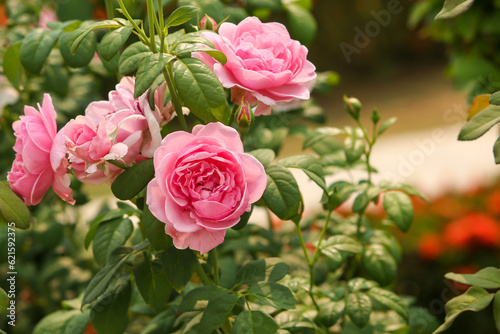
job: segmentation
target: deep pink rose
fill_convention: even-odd
[[[57,195],[66,201],[72,204],[74,203],[69,186],[70,182],[69,177],[66,173],[65,165],[61,164],[57,168],[53,169],[51,165],[51,151],[53,146],[53,142],[57,132],[56,115],[50,96],[45,94],[42,106],[38,105],[39,111],[32,107],[26,105],[24,111],[26,115],[20,116],[20,120],[13,123],[13,127],[16,138],[16,142],[14,148],[16,155],[11,171],[7,175],[7,179],[11,186],[12,190],[22,197],[26,205],[34,205],[38,204],[49,189],[52,186]]]
[[[210,123],[206,125],[196,125],[191,133],[179,131],[167,135],[154,155],[155,178],[147,185],[147,203],[151,211],[158,219],[166,224],[165,230],[173,239],[175,247],[182,249],[189,248],[205,253],[215,247],[223,241],[226,229],[236,225],[245,211],[249,211],[252,203],[260,199],[266,187],[267,179],[264,169],[260,162],[250,155],[244,153],[242,143],[236,130],[220,123]]]
[[[205,53],[197,53],[196,56],[212,68],[224,87],[232,89],[232,101],[240,105],[242,99],[253,105],[257,104],[255,115],[269,114],[272,107],[299,99],[304,100],[309,98],[311,88],[316,77],[315,66],[306,59],[308,50],[297,41],[291,39],[289,34],[284,25],[277,23],[262,23],[257,17],[248,17],[237,25],[226,22],[221,24],[218,34],[211,32],[203,32],[201,36],[210,40],[218,50],[222,51],[227,56],[227,62],[224,66]]]

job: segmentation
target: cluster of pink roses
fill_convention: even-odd
[[[172,106],[164,103],[165,83],[155,93],[155,109],[150,108],[146,93],[134,99],[134,78],[124,77],[105,101],[92,102],[87,108],[84,115],[71,120],[57,133],[56,114],[49,95],[46,94],[40,110],[26,106],[24,115],[13,125],[17,139],[15,145],[16,157],[8,177],[12,189],[23,198],[27,205],[37,205],[51,186],[63,200],[73,203],[68,172],[72,171],[79,181],[90,184],[110,183],[124,170],[116,165],[130,165],[145,159],[154,158],[155,177],[147,186],[147,203],[152,213],[165,224],[165,232],[171,236],[177,248],[190,248],[204,253],[223,242],[226,229],[236,225],[243,213],[250,210],[253,203],[260,199],[266,187],[267,176],[261,163],[243,150],[243,146],[237,130],[219,123],[195,126],[192,133],[180,131],[169,134],[162,140],[160,129],[172,118]],[[228,61],[224,66],[202,53],[196,55],[212,68],[226,88],[232,88],[232,100],[239,104],[244,103],[247,107],[257,105],[255,115],[268,114],[273,106],[307,98],[316,75],[314,66],[306,59],[307,49],[298,42],[291,39],[285,27],[276,23],[262,23],[256,18],[249,18],[238,24],[222,23],[219,34],[205,32],[202,36],[211,40],[217,48],[226,54]]]
[[[133,98],[134,86],[134,79],[125,76],[110,94],[108,101],[93,102],[87,108],[84,115],[70,121],[57,133],[56,114],[49,95],[45,93],[43,103],[39,111],[29,106],[25,106],[25,115],[13,124],[16,140],[14,148],[16,156],[13,166],[7,177],[12,189],[22,197],[26,205],[37,205],[50,187],[65,201],[74,203],[71,193],[68,169],[72,170],[79,181],[90,184],[100,184],[113,181],[123,170],[107,161],[113,160],[129,166],[132,162],[152,157],[155,150],[161,144],[160,126],[169,121],[172,115],[170,107],[164,107],[163,100],[164,85],[155,94],[155,111],[150,108],[146,93],[137,99]]]

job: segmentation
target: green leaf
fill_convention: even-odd
[[[135,83],[134,98],[138,98],[139,97],[146,92],[146,91],[160,74],[162,73],[162,71],[169,62],[174,59],[174,55],[164,54],[160,54],[156,53],[145,57],[140,64],[137,71],[137,74]]]
[[[111,189],[113,193],[118,199],[125,200],[131,199],[138,195],[154,177],[155,173],[153,159],[147,159],[140,162],[129,168],[119,175],[113,182],[111,186]]]
[[[448,19],[453,18],[467,11],[471,7],[475,0],[445,0],[442,10],[436,15],[435,20],[442,19]]]
[[[4,220],[8,223],[14,222],[16,227],[21,229],[25,229],[29,228],[30,224],[30,213],[28,209],[21,199],[12,191],[10,187],[5,184],[6,183],[0,181],[0,213]]]
[[[124,212],[120,210],[111,210],[113,211],[108,211],[100,215],[91,222],[90,226],[85,238],[84,244],[86,249],[88,249],[88,248],[95,237],[98,228],[100,224],[106,221],[113,220],[119,217],[123,217]]]
[[[148,47],[139,41],[132,44],[125,49],[121,55],[119,61],[119,73],[122,75],[128,74],[137,70],[142,61],[147,57],[153,54]]]
[[[496,291],[493,303],[493,312],[495,323],[496,328],[499,333],[500,331],[500,291]]]
[[[121,219],[119,218],[114,220],[108,221],[101,223],[97,229],[95,237],[93,241],[93,253],[97,263],[101,266],[105,266],[107,263],[112,251],[116,248],[123,245],[128,239],[132,233],[134,228],[130,219]]]
[[[361,253],[362,249],[362,245],[357,241],[350,237],[343,235],[335,235],[325,240],[321,245],[321,252],[325,254],[325,255],[331,251],[335,249],[335,250],[347,252],[355,254]]]
[[[121,27],[116,29],[109,31],[103,38],[99,44],[98,48],[98,52],[104,60],[110,61],[119,51],[121,47],[125,44],[129,37],[132,32],[133,28],[131,27]]]
[[[391,291],[377,287],[374,287],[368,292],[369,296],[381,304],[396,312],[399,315],[406,321],[410,320],[409,319],[409,314],[408,307],[400,297]]]
[[[65,32],[60,36],[59,41],[59,49],[62,56],[68,66],[76,68],[81,67],[88,65],[93,58],[95,54],[97,43],[96,37],[93,33],[86,36],[81,43],[80,48],[74,53],[76,54],[71,53],[69,46],[69,40],[72,32]]]
[[[321,188],[326,192],[328,192],[325,181],[323,169],[317,158],[310,155],[295,155],[297,156],[292,156],[278,160],[277,163],[278,165],[289,168],[299,168],[313,181]]]
[[[133,262],[135,279],[138,289],[146,303],[157,313],[161,312],[166,306],[167,301],[169,300],[172,288],[171,287],[162,264],[157,261],[151,262],[147,252],[143,252],[136,255]]]
[[[365,294],[361,292],[347,294],[346,302],[346,306],[345,311],[348,316],[357,327],[362,328],[368,323],[372,309],[372,304],[370,298]]]
[[[164,311],[159,314],[150,321],[142,331],[141,334],[155,334],[174,333],[174,326],[177,316],[176,312],[174,308],[169,309]]]
[[[98,333],[114,334],[119,334],[124,331],[128,324],[128,310],[131,297],[131,293],[130,276],[126,274],[121,274],[115,279],[105,292],[91,307],[91,314],[92,324]]]
[[[0,315],[3,314],[7,313],[7,309],[9,306],[9,299],[7,294],[1,287],[0,290]]]
[[[448,301],[445,306],[446,312],[446,316],[445,321],[433,334],[441,333],[450,328],[456,318],[462,313],[466,311],[472,311],[477,312],[483,310],[490,304],[494,297],[493,293],[489,293],[482,288],[474,286],[470,288],[463,294]]]
[[[142,224],[143,230],[147,238],[151,243],[154,249],[158,251],[164,250],[169,248],[173,245],[171,237],[165,233],[165,224],[158,220],[150,211],[149,206],[145,205],[142,216]]]
[[[169,16],[169,17],[166,23],[166,27],[170,27],[177,26],[181,25],[185,23],[196,16],[198,12],[198,8],[194,6],[182,6],[178,8]]]
[[[103,21],[95,22],[86,24],[86,22],[83,23],[81,27],[74,31],[72,33],[69,39],[70,51],[74,54],[79,47],[82,42],[86,37],[89,33],[96,29],[105,28],[117,28],[122,26],[119,23],[113,20],[105,20]]]
[[[174,53],[178,56],[180,57],[187,56],[194,52],[205,52],[219,62],[224,65],[227,61],[227,58],[224,53],[216,49],[203,46],[194,45],[192,46],[187,46],[182,48],[176,49],[174,49]]]
[[[174,289],[180,293],[191,278],[198,264],[198,259],[191,249],[180,250],[174,247],[171,247],[161,254],[161,259],[163,262],[168,279]]]
[[[413,208],[413,204],[410,198],[405,193],[392,191],[384,194],[383,199],[383,206],[387,214],[389,219],[395,223],[403,232],[407,232],[409,229],[413,220],[414,213]]]
[[[7,78],[14,88],[20,89],[22,84],[22,76],[23,72],[20,57],[20,53],[22,42],[18,42],[9,46],[6,51],[4,56],[3,63],[3,67],[4,73]]]
[[[251,294],[261,302],[268,305],[272,306],[276,308],[291,309],[295,308],[296,300],[293,295],[289,288],[285,286],[275,282],[258,282],[250,287],[249,294]]]
[[[495,161],[496,164],[500,164],[500,137],[498,137],[494,144],[493,150]]]
[[[328,328],[332,326],[337,323],[337,322],[343,314],[345,309],[345,301],[337,301],[333,302],[328,299],[328,302],[320,304],[320,309],[317,318],[320,323]]]
[[[291,31],[292,36],[303,44],[308,45],[313,41],[316,34],[317,28],[317,24],[315,19],[313,15],[307,10],[300,6],[293,4],[289,4],[284,8],[286,8],[287,16]]]
[[[344,147],[347,163],[351,164],[359,160],[365,152],[365,143],[363,139],[355,137],[349,137],[345,139],[344,143],[345,149]]]
[[[491,95],[489,99],[489,103],[493,105],[500,105],[500,91],[498,91],[492,94]]]
[[[190,291],[182,297],[182,300],[177,309],[178,312],[184,312],[199,311],[204,309],[207,307],[209,300],[212,300],[219,296],[228,294],[227,290],[217,286],[202,286],[194,289]]]
[[[347,283],[347,284],[349,291],[354,292],[358,292],[362,290],[368,290],[374,287],[379,287],[378,283],[374,281],[368,280],[362,277],[357,277],[350,279]]]
[[[87,327],[90,321],[90,310],[87,310],[79,314],[77,314],[73,316],[67,321],[65,325],[64,334],[84,334]],[[53,330],[49,333],[54,334]]]
[[[187,108],[196,116],[207,122],[222,121],[229,117],[225,114],[226,107],[226,102],[224,90],[218,78],[210,68],[200,60],[192,58],[178,59],[173,65],[174,79],[179,93]]]
[[[239,285],[246,285],[250,286],[258,282],[265,281],[276,282],[285,277],[288,272],[289,266],[285,261],[279,258],[266,258],[264,259],[254,260],[247,263],[237,272],[235,283]]]
[[[210,334],[217,329],[220,328],[224,321],[231,316],[231,311],[235,305],[239,298],[239,296],[232,294],[227,293],[219,295],[213,299],[209,300],[208,305],[199,323],[195,327],[198,334]]]
[[[117,74],[118,72],[118,65],[120,57],[120,56],[121,55],[117,54],[109,61],[106,60],[102,58],[102,56],[98,53],[97,53],[101,62],[103,66],[109,74]]]
[[[98,299],[106,290],[109,284],[118,270],[131,254],[132,248],[126,248],[122,249],[118,249],[113,252],[108,264],[100,270],[97,273],[91,280],[86,288],[82,302],[82,307],[87,304],[92,303]]]
[[[473,274],[467,274],[447,273],[445,276],[446,278],[466,285],[473,286],[477,286],[486,289],[500,289],[500,270],[496,268],[492,267],[484,268]]]
[[[500,106],[491,105],[482,110],[469,120],[462,128],[457,139],[463,141],[476,139],[480,137],[485,133],[492,127],[500,121]]]
[[[32,334],[69,334],[66,330],[66,326],[73,317],[78,316],[82,314],[79,310],[59,310],[61,311],[56,311],[46,316],[39,321],[36,326],[33,330]],[[74,332],[75,334],[79,334],[78,332]]]
[[[327,198],[325,197],[322,198],[322,202],[326,204],[325,210],[334,210],[346,201],[357,189],[352,183],[344,181],[339,181],[332,183],[329,187],[329,193]]]
[[[62,31],[58,30],[54,31],[40,28],[36,28],[29,33],[25,38],[20,49],[20,59],[23,66],[29,71],[36,74],[40,73],[43,65],[50,53],[53,47],[55,46]]]
[[[367,246],[365,250],[362,255],[362,262],[363,266],[369,275],[376,281],[383,286],[388,285],[395,281],[397,270],[397,265],[395,260],[383,245],[377,244],[374,244]]]
[[[393,117],[383,122],[380,126],[378,130],[377,135],[379,136],[382,134],[391,126],[397,121],[397,118],[395,117]]]
[[[287,220],[292,218],[298,214],[301,207],[302,199],[301,194],[296,181],[291,172],[281,166],[273,165],[267,167],[266,172],[268,179],[266,188],[263,195],[263,198],[268,208],[282,220]]]
[[[275,320],[272,317],[265,313],[260,311],[248,311],[246,310],[239,314],[234,323],[233,334],[275,334],[279,327]]]
[[[276,155],[274,151],[270,149],[258,149],[252,151],[248,153],[256,158],[265,167],[269,166],[274,160]]]

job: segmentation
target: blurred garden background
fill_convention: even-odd
[[[225,7],[218,7],[219,0],[179,0],[198,6],[219,22],[230,14],[229,21],[237,21],[246,15],[256,15],[266,21],[279,21],[291,28],[292,36],[309,46],[309,58],[330,85],[318,86],[314,94],[316,106],[324,110],[324,123],[318,122],[313,126],[343,126],[352,122],[343,111],[342,95],[356,96],[367,110],[377,108],[384,119],[395,116],[398,120],[374,152],[373,162],[380,172],[378,178],[409,182],[431,199],[429,203],[415,199],[415,221],[410,231],[399,236],[403,242],[403,258],[396,290],[416,300],[416,305],[431,312],[436,318],[418,317],[410,320],[421,324],[421,333],[427,333],[445,318],[444,304],[466,288],[443,278],[446,272],[474,272],[486,266],[500,266],[500,190],[499,173],[492,154],[495,130],[475,142],[458,142],[457,137],[461,126],[466,122],[473,96],[500,90],[500,0],[476,0],[472,9],[455,20],[433,22],[442,5],[442,0],[348,0],[224,0]],[[83,111],[89,102],[104,99],[117,82],[116,65],[100,60],[96,55],[88,67],[77,69],[66,66],[54,51],[40,75],[9,73],[11,64],[19,58],[19,49],[6,50],[20,41],[36,26],[43,26],[45,20],[102,19],[107,17],[104,1],[96,0],[2,0],[0,4],[0,57],[3,67],[0,83],[0,176],[4,181],[14,158],[11,124],[21,114],[24,105],[40,102],[43,92],[51,93],[62,122]],[[17,232],[18,300],[18,326],[8,329],[16,333],[29,333],[43,316],[61,307],[61,301],[77,297],[96,270],[83,239],[93,217],[113,204],[108,202],[109,186],[79,190],[75,210],[67,208],[50,196],[43,201],[55,203],[51,206],[32,208],[36,221],[31,230]],[[482,312],[461,317],[448,333],[493,333],[494,325],[490,312]],[[302,149],[303,137],[292,134],[287,137],[279,154],[283,156]],[[0,247],[0,287],[5,281],[7,247]],[[144,15],[144,0],[126,2],[137,16]],[[306,210],[314,210],[321,196],[319,192],[306,201]],[[0,245],[5,245],[7,225],[0,223]],[[176,1],[164,0],[165,10],[176,7]],[[88,207],[88,199],[96,199],[100,205]],[[381,220],[375,205],[370,213]],[[6,318],[0,316],[0,328],[5,328]],[[301,186],[315,188],[304,179]],[[368,111],[361,118],[370,118]]]

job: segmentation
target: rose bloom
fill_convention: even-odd
[[[220,123],[210,123],[206,125],[196,125],[191,133],[180,131],[167,135],[154,155],[155,178],[147,185],[147,203],[153,215],[166,224],[165,230],[173,239],[175,247],[182,249],[189,248],[205,253],[218,245],[223,241],[226,229],[236,225],[244,212],[251,210],[251,204],[260,199],[267,185],[267,177],[261,163],[250,155],[244,153],[242,143],[236,130]]]
[[[59,132],[54,141],[57,154],[53,156],[54,166],[66,157],[79,181],[89,184],[100,184],[113,181],[124,170],[107,162],[113,160],[126,164],[130,164],[138,157],[143,137],[143,132],[147,127],[146,119],[130,110],[124,110],[117,112],[108,109],[99,102],[92,102],[87,109],[85,116],[79,116],[65,125]]]
[[[112,182],[123,170],[107,161],[114,160],[127,165],[145,158],[152,158],[154,152],[160,145],[162,139],[161,134],[161,126],[167,123],[172,117],[173,110],[164,104],[165,84],[156,89],[154,97],[156,107],[152,110],[148,101],[148,91],[135,100],[134,95],[134,79],[130,77],[124,77],[109,94],[109,100],[93,102],[86,108],[85,115],[72,120],[63,128],[55,139],[57,154],[54,158],[54,165],[56,165],[66,157],[77,177],[81,182],[89,184],[99,184]]]
[[[224,66],[202,51],[194,55],[206,63],[216,74],[224,87],[232,89],[232,101],[239,104],[245,101],[253,105],[258,104],[254,115],[270,114],[272,108],[277,105],[281,111],[295,107],[293,103],[289,105],[287,104],[298,99],[303,100],[309,99],[312,86],[316,77],[315,66],[306,59],[308,50],[297,41],[291,39],[289,34],[284,25],[277,23],[262,23],[257,17],[248,17],[237,25],[226,22],[221,24],[218,34],[211,32],[203,32],[201,36],[211,41],[215,47],[226,55],[227,61]]]
[[[14,122],[13,127],[16,140],[14,147],[16,154],[11,171],[7,173],[7,178],[13,191],[23,198],[25,205],[35,205],[39,203],[51,186],[59,197],[72,204],[74,203],[69,186],[70,180],[64,164],[59,164],[57,168],[53,169],[51,165],[51,153],[53,146],[53,142],[57,132],[56,115],[50,95],[45,94],[42,106],[38,105],[39,111],[32,107],[26,105],[24,111],[26,115],[20,116],[20,120]]]

